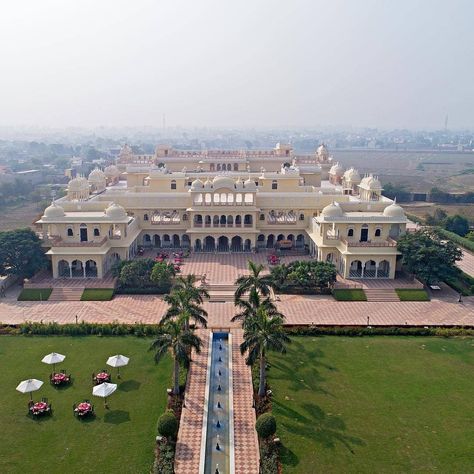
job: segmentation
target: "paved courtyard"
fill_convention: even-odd
[[[474,255],[464,250],[463,253],[463,258],[458,264],[462,271],[474,278]]]

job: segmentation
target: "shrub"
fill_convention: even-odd
[[[157,450],[155,461],[153,467],[153,474],[174,474],[174,465],[175,449],[174,445],[170,444],[162,444]]]
[[[157,427],[158,433],[165,437],[174,439],[177,433],[178,429],[178,422],[176,417],[172,410],[168,410],[160,416],[158,420]]]
[[[256,430],[260,438],[266,439],[275,434],[276,430],[276,420],[274,416],[270,413],[264,413],[257,418],[256,425]]]
[[[167,286],[140,287],[118,287],[115,292],[117,294],[129,294],[133,295],[134,294],[138,295],[145,294],[168,294],[171,288],[171,284]]]
[[[443,238],[450,240],[464,248],[474,253],[474,242],[453,232],[451,232],[441,228],[436,228],[436,232]]]
[[[261,474],[278,474],[279,470],[279,447],[275,443],[271,442],[261,442],[260,445],[260,470]]]

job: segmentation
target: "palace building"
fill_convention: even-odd
[[[51,204],[37,222],[44,245],[51,260],[54,277],[104,277],[119,260],[134,258],[139,247],[160,249],[187,248],[194,252],[236,252],[277,251],[283,253],[307,253],[319,260],[333,262],[341,276],[347,278],[394,278],[397,265],[397,238],[405,232],[407,220],[402,207],[382,195],[383,188],[377,177],[370,175],[362,176],[353,168],[346,170],[330,156],[326,147],[322,144],[314,155],[296,156],[290,145],[278,144],[273,150],[197,151],[179,151],[160,144],[153,155],[136,155],[127,144],[122,148],[115,165],[93,170],[88,177],[76,177],[69,182],[67,195]]]

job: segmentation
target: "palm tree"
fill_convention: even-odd
[[[169,307],[162,319],[162,321],[166,321],[170,319],[179,317],[181,315],[185,315],[186,319],[183,321],[186,327],[189,328],[189,320],[191,319],[205,327],[207,327],[207,319],[208,313],[197,303],[193,302],[192,297],[185,289],[173,289],[170,294],[164,296],[164,301],[168,303]]]
[[[170,352],[174,360],[174,380],[173,395],[179,395],[179,375],[180,365],[188,366],[190,361],[190,354],[193,347],[199,354],[202,345],[202,341],[198,336],[194,334],[193,330],[185,328],[183,322],[184,314],[182,317],[174,320],[168,320],[160,325],[160,330],[156,338],[152,343],[150,349],[155,351],[154,360],[158,363],[164,355]]]
[[[283,314],[279,312],[275,304],[268,298],[262,298],[258,292],[253,289],[250,292],[248,301],[244,300],[240,300],[234,304],[241,310],[230,320],[233,322],[241,320],[244,328],[249,319],[255,317],[257,312],[260,307],[263,307],[270,317],[277,316],[283,319],[285,318]]]
[[[177,277],[174,289],[186,291],[189,296],[190,300],[197,304],[202,304],[204,300],[210,298],[208,291],[204,287],[200,286],[196,286],[197,279],[195,275],[189,273],[189,275]]]
[[[240,351],[243,356],[247,351],[246,365],[253,365],[258,359],[260,364],[259,385],[258,395],[261,397],[265,395],[266,379],[266,355],[268,351],[277,351],[281,353],[286,353],[286,344],[291,342],[290,338],[285,333],[283,327],[283,319],[279,316],[270,316],[264,307],[262,306],[258,308],[254,317],[248,319],[244,327],[244,341],[240,346]]]
[[[264,296],[268,296],[270,294],[270,290],[273,286],[272,276],[269,274],[261,276],[261,272],[265,269],[264,265],[255,263],[249,260],[248,263],[248,268],[250,271],[250,275],[245,275],[240,277],[235,281],[238,286],[235,292],[235,302],[237,303],[245,293],[249,293],[253,289]]]

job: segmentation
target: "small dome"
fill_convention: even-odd
[[[329,206],[324,207],[321,213],[324,217],[341,217],[343,216],[343,212],[341,208],[337,203],[334,202],[328,205]]]
[[[235,181],[231,178],[230,177],[216,176],[213,181],[213,185],[214,189],[221,188],[227,188],[234,189],[235,187]]]
[[[115,178],[119,176],[120,176],[120,172],[116,166],[114,165],[109,165],[104,169],[104,173],[106,177],[111,178]]]
[[[325,144],[321,144],[317,149],[317,154],[320,156],[328,156],[328,150]]]
[[[347,182],[348,181],[356,183],[360,183],[361,179],[359,174],[357,170],[352,167],[351,168],[347,170],[344,174],[344,178]]]
[[[105,211],[106,216],[113,219],[122,219],[127,217],[127,213],[123,207],[115,203],[112,203]]]
[[[256,190],[256,185],[254,180],[253,180],[249,177],[244,183],[244,185],[245,189],[250,190]]]
[[[209,176],[204,183],[205,188],[212,188],[212,182],[209,178]]]
[[[381,190],[382,188],[382,186],[380,182],[377,178],[373,178],[369,181],[368,186],[368,188],[371,190]]]
[[[71,191],[83,191],[87,189],[88,191],[89,187],[89,184],[87,179],[83,177],[77,177],[69,181],[68,186],[68,190]]]
[[[340,177],[342,176],[344,172],[344,168],[338,162],[332,166],[329,172],[331,175],[335,175]]]
[[[202,189],[204,186],[203,182],[199,179],[197,179],[193,181],[191,185],[191,189]]]
[[[103,182],[106,178],[106,177],[103,171],[98,168],[96,168],[89,174],[88,181],[91,183],[98,183]]]
[[[64,217],[65,215],[64,209],[53,201],[51,205],[45,209],[43,216],[44,218],[48,218],[48,219]]]
[[[402,218],[406,217],[403,208],[397,204],[395,199],[394,202],[385,208],[383,212],[383,215],[387,217]]]

